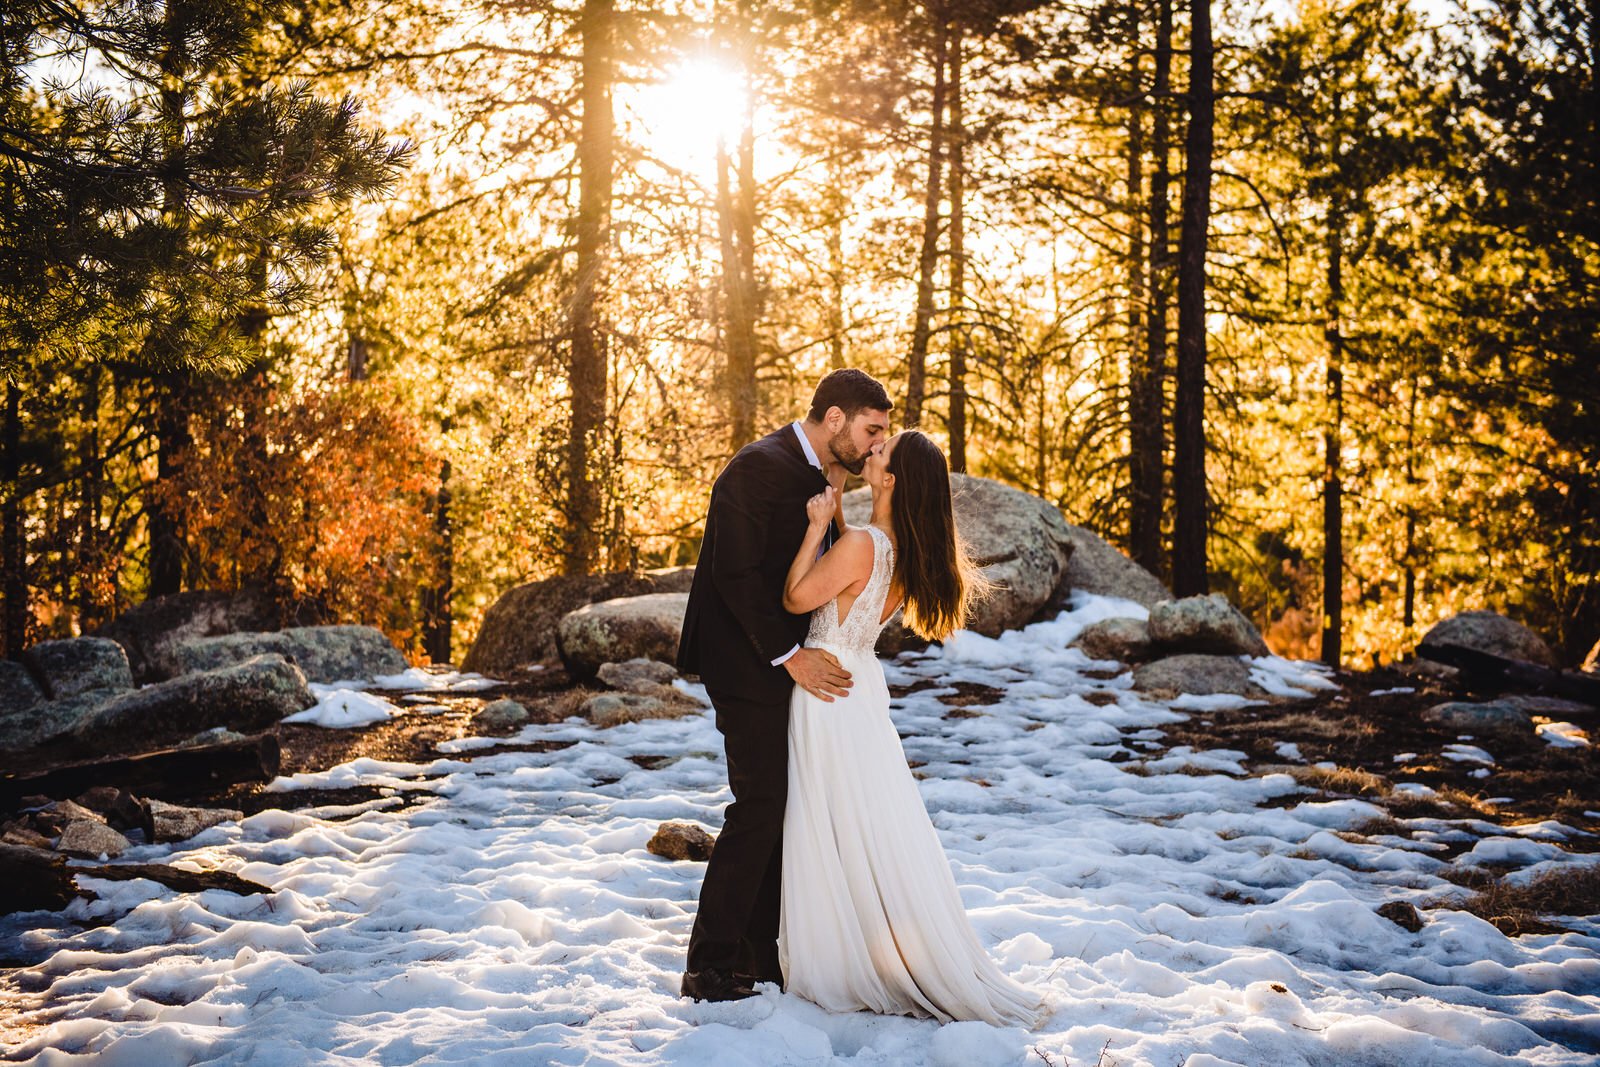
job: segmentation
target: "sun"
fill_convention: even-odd
[[[698,174],[710,173],[719,141],[731,145],[739,139],[750,119],[750,105],[744,75],[734,67],[712,58],[689,60],[672,69],[662,81],[641,88],[629,108],[642,142],[665,164]]]

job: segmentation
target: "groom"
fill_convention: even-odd
[[[701,551],[688,602],[678,656],[679,670],[700,675],[715,710],[717,729],[722,732],[733,799],[704,877],[681,992],[698,1000],[733,1000],[751,996],[756,982],[783,982],[777,950],[781,893],[781,848],[787,789],[787,733],[790,695],[796,684],[826,701],[846,694],[851,680],[831,652],[802,648],[809,617],[787,613],[781,605],[786,576],[807,528],[806,501],[830,484],[840,486],[846,472],[860,474],[866,458],[886,437],[891,403],[881,383],[858,369],[831,371],[818,385],[806,418],[783,427],[741,449],[714,482]]]

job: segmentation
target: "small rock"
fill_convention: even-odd
[[[1223,693],[1250,695],[1257,692],[1249,677],[1249,667],[1237,657],[1219,655],[1181,654],[1153,661],[1136,668],[1133,673],[1134,687],[1151,694],[1166,697],[1184,694],[1209,695]]]
[[[617,663],[606,663],[601,665],[598,671],[598,679],[609,687],[630,692],[652,694],[661,686],[668,685],[679,676],[675,667],[664,662],[640,657]]]
[[[529,721],[531,716],[527,708],[517,701],[505,697],[487,704],[474,715],[472,721],[475,726],[492,729],[504,729],[519,726]]]
[[[647,849],[650,853],[672,860],[690,860],[701,862],[708,860],[714,850],[715,840],[706,830],[693,824],[674,822],[662,823],[647,845]]]
[[[148,811],[144,803],[126,790],[115,786],[98,786],[87,791],[76,799],[84,807],[105,817],[106,821],[116,829],[125,830],[137,827],[142,828],[148,825]]]
[[[70,800],[52,801],[31,815],[34,829],[47,834],[58,834],[69,824],[76,821],[96,821],[104,823],[105,819],[100,813]]]
[[[75,820],[66,825],[55,845],[57,850],[75,856],[90,857],[119,855],[131,846],[131,842],[123,835],[96,818]]]
[[[1152,646],[1147,621],[1133,618],[1111,618],[1094,623],[1085,628],[1072,644],[1095,660],[1112,660],[1124,663],[1136,663],[1148,658]]]
[[[1378,907],[1376,911],[1379,916],[1387,919],[1409,932],[1415,933],[1421,930],[1426,921],[1412,904],[1402,901],[1390,901]]]
[[[170,842],[186,840],[205,830],[224,822],[241,820],[244,814],[238,810],[196,808],[180,806],[152,799],[148,801],[154,826],[153,838],[157,842]]]
[[[52,839],[23,824],[9,824],[0,835],[0,842],[8,844],[44,849],[52,849]]]
[[[1256,627],[1220,593],[1161,602],[1149,611],[1148,630],[1151,641],[1164,648],[1197,653],[1262,656],[1270,652]]]
[[[1509,701],[1497,701],[1482,703],[1453,701],[1436,705],[1423,711],[1420,717],[1425,721],[1446,726],[1464,732],[1490,732],[1516,734],[1524,734],[1532,729],[1532,721],[1528,712]]]
[[[702,709],[698,703],[685,695],[683,702],[659,696],[619,692],[599,694],[586,700],[579,711],[598,727],[609,727],[642,720],[678,718],[697,713]]]

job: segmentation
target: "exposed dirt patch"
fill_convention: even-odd
[[[1227,748],[1247,752],[1252,771],[1283,770],[1307,786],[1330,796],[1355,796],[1382,805],[1395,817],[1481,818],[1507,827],[1551,819],[1597,836],[1572,838],[1562,843],[1572,851],[1600,851],[1600,818],[1586,813],[1600,811],[1600,753],[1594,748],[1561,748],[1550,745],[1532,731],[1464,737],[1454,728],[1423,721],[1421,711],[1448,700],[1490,700],[1495,695],[1448,689],[1390,670],[1339,676],[1341,690],[1292,704],[1208,712],[1165,728],[1165,743],[1205,749]],[[1475,774],[1483,765],[1446,757],[1445,748],[1457,744],[1475,745],[1494,756],[1488,775]],[[1581,725],[1600,735],[1600,711]],[[1436,795],[1405,791],[1407,782],[1428,786]],[[1293,743],[1304,763],[1296,762],[1280,746]],[[1415,692],[1384,692],[1398,688],[1413,688]]]

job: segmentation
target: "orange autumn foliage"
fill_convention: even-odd
[[[265,587],[275,594],[287,625],[336,622],[373,624],[384,630],[401,649],[412,653],[417,637],[417,590],[430,579],[436,558],[431,516],[439,466],[401,406],[381,385],[363,381],[320,392],[285,393],[267,386],[241,383],[192,419],[193,447],[183,459],[177,478],[156,488],[177,506],[186,540],[188,585],[195,588]]]

